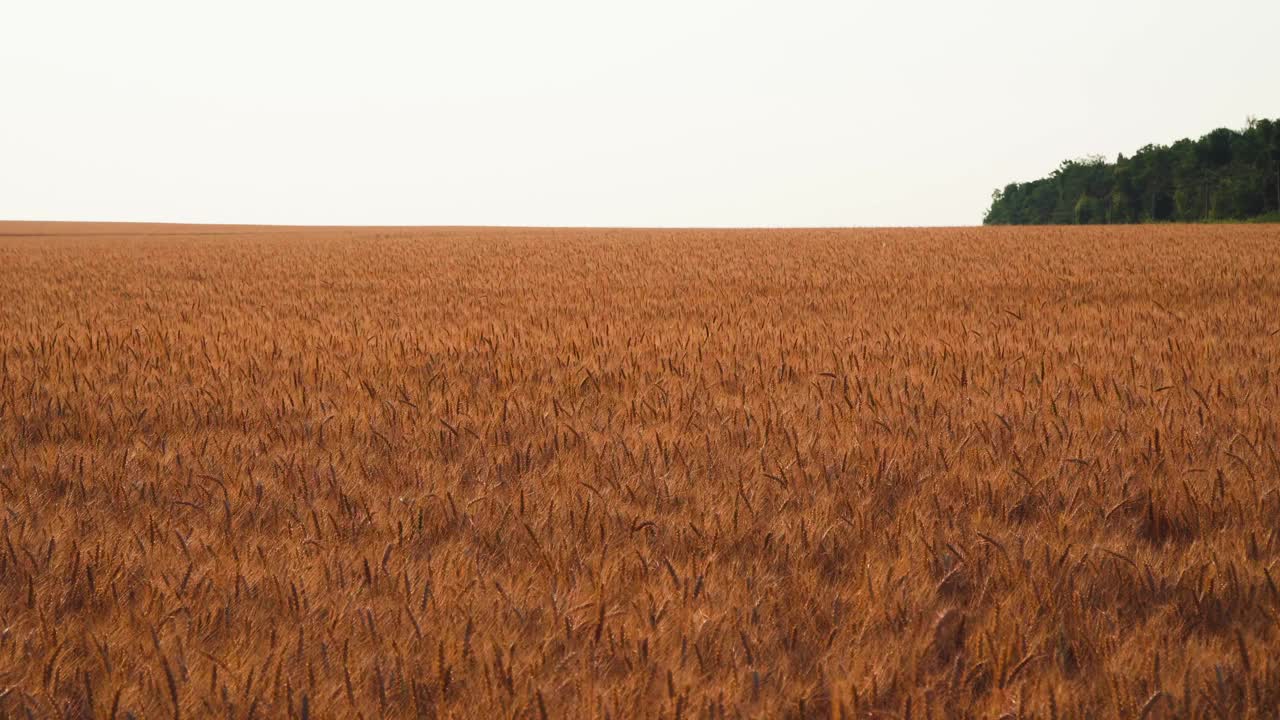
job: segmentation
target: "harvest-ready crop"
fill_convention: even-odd
[[[1260,225],[820,231],[692,231],[413,229],[189,229],[89,227],[95,234],[0,236],[0,712],[12,717],[896,717],[1276,717],[1280,698],[1280,227]]]

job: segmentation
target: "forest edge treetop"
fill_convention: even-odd
[[[1196,140],[1182,139],[1170,145],[1146,145],[1130,157],[1120,154],[1113,164],[1098,156],[1065,161],[1047,177],[1023,183],[1013,183],[995,191],[983,223],[990,225],[1081,224],[1268,219],[1280,220],[1280,120],[1250,119],[1245,130],[1217,129]]]

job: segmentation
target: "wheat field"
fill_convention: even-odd
[[[0,225],[0,708],[4,717],[1057,718],[1277,717],[1280,705],[1280,227],[1263,225],[763,231],[273,228]]]

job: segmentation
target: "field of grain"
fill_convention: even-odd
[[[174,228],[0,224],[0,714],[10,717],[438,717],[611,718],[834,717],[933,718],[1276,717],[1280,703],[1280,226],[1230,226],[821,231],[708,231]]]

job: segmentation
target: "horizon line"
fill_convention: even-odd
[[[665,230],[675,231],[696,230],[712,231],[793,230],[857,230],[979,228],[983,224],[955,225],[614,225],[450,224],[321,224],[129,220],[23,220],[0,219],[0,237],[31,236],[59,234],[55,232],[33,232],[37,226],[54,226],[68,229],[72,226],[105,226],[122,230],[128,228],[160,230],[167,229],[219,229],[231,231],[270,230],[462,230]],[[112,232],[90,233],[64,233],[65,234],[117,234]],[[11,232],[21,228],[28,232]]]

